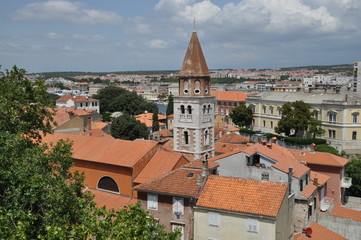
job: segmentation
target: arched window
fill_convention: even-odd
[[[201,81],[197,80],[195,82],[195,88],[194,93],[196,94],[200,94],[200,82]]]
[[[313,115],[314,119],[318,120],[319,111],[318,110],[314,110],[313,113]]]
[[[192,114],[192,107],[189,105],[187,106],[188,114]]]
[[[328,112],[328,118],[329,122],[336,122],[337,117],[337,113],[332,111]]]
[[[208,107],[207,112],[210,113],[211,107],[209,104]]]
[[[255,105],[253,104],[251,104],[250,107],[252,110],[254,114],[255,111]]]
[[[185,109],[184,105],[182,105],[180,106],[181,110],[181,114],[185,114]]]
[[[206,112],[206,105],[203,105],[203,114],[207,113]]]
[[[264,106],[262,107],[263,111],[263,114],[266,114],[266,106]]]
[[[278,116],[281,116],[282,114],[282,112],[280,107],[277,108],[278,114]]]
[[[359,113],[357,112],[353,113],[352,114],[352,122],[354,123],[358,123],[358,121]]]
[[[184,88],[183,92],[186,94],[190,93],[189,92],[189,85],[188,81],[184,81]]]
[[[189,144],[189,140],[188,131],[185,131],[184,134],[184,142],[185,144]]]
[[[208,132],[206,129],[204,137],[205,145],[208,145]]]
[[[274,107],[272,106],[269,107],[270,113],[271,114],[273,115],[274,111]]]
[[[107,190],[109,191],[118,192],[119,194],[119,189],[116,182],[110,177],[106,176],[104,177],[103,177],[99,180],[97,188]]]

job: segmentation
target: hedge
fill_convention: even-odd
[[[277,139],[286,141],[285,142],[285,143],[297,145],[309,145],[313,143],[317,145],[325,144],[328,142],[324,139],[316,138],[306,138],[292,137],[282,136],[270,133],[267,133],[266,135],[267,139],[271,139],[273,137],[277,137]]]

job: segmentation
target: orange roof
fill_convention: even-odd
[[[301,234],[294,235],[294,240],[346,240],[348,239],[338,234],[319,224],[315,222],[312,222],[309,227],[312,229],[312,233],[311,238],[306,237],[305,235]]]
[[[241,143],[250,142],[250,140],[249,139],[244,137],[239,134],[235,133],[224,134],[219,140],[218,138],[217,142],[230,143]]]
[[[116,139],[109,134],[100,129],[93,129],[91,130],[87,130],[83,133],[81,135],[85,136],[100,137],[104,137],[114,139]]]
[[[171,114],[166,117],[168,118],[174,118],[174,114]]]
[[[339,206],[335,206],[333,210],[330,212],[326,212],[324,213],[339,217],[344,218],[345,218],[357,221],[361,221],[361,211],[356,210],[343,207]]]
[[[194,198],[198,196],[198,192],[201,186],[196,184],[197,177],[201,174],[201,170],[195,169],[179,168],[167,174],[160,177],[139,185],[133,188],[138,191],[153,192],[184,196]]]
[[[279,209],[287,192],[287,184],[249,179],[229,177],[214,175],[210,175],[200,195],[196,204],[198,206],[236,212],[240,212],[274,217],[277,216]]]
[[[56,121],[57,126],[59,126],[66,122],[70,119],[69,112],[75,113],[73,114],[76,116],[88,116],[94,111],[92,110],[88,110],[70,107],[59,107],[54,110],[55,114],[53,117],[55,123]],[[49,110],[50,112],[54,112],[50,109]]]
[[[320,186],[325,184],[330,178],[330,177],[324,174],[318,172],[312,171],[310,171],[310,177],[311,181],[315,182],[315,179],[314,179],[317,174],[317,180],[318,184],[316,185]]]
[[[153,116],[153,113],[145,113],[137,115],[134,117],[138,120],[143,119],[152,120]],[[158,120],[166,120],[167,117],[165,115],[159,114],[158,115]]]
[[[69,100],[70,99],[71,99],[75,102],[90,102],[99,101],[98,99],[88,98],[84,96],[67,95],[64,95],[62,96],[55,101],[58,102],[65,102]]]
[[[163,137],[167,137],[172,136],[172,132],[168,129],[162,129],[164,130],[156,131],[155,133]]]
[[[210,91],[211,95],[216,97],[217,101],[224,101],[241,102],[245,102],[246,100],[247,94],[237,91]]]
[[[310,164],[325,165],[341,167],[345,166],[349,161],[348,159],[340,157],[330,153],[322,152],[314,152],[299,150],[290,150],[291,153],[295,156],[297,160],[302,161],[304,161]]]
[[[246,144],[234,144],[219,142],[217,141],[214,146],[215,150],[215,153],[221,154],[219,153],[225,153],[230,152],[236,150],[242,150],[249,146],[245,145]]]
[[[92,122],[91,124],[91,128],[94,129],[102,129],[107,126],[109,125],[109,123],[103,122]]]
[[[232,151],[226,152],[219,155],[215,156],[210,159],[210,161],[216,161],[222,159],[226,157],[231,156],[238,153],[243,152],[244,148],[245,147],[239,147],[243,145],[239,145],[238,144],[239,148]],[[246,145],[243,146],[247,147]]]
[[[257,143],[245,149],[244,152],[249,155],[254,155],[252,154],[258,153],[267,157],[277,162],[271,166],[275,168],[276,168],[286,173],[289,171],[289,167],[292,166],[293,168],[293,176],[297,178],[300,178],[310,170],[308,167],[302,164],[298,161],[295,158],[291,153],[290,155],[289,149],[273,144],[272,143],[271,148],[270,148],[259,143]]]
[[[302,189],[304,190],[300,192],[300,195],[308,199],[311,197],[312,197],[313,193],[317,190],[317,186],[316,186],[311,182],[309,183],[308,183],[304,189]]]
[[[168,152],[157,151],[148,163],[139,174],[134,181],[136,183],[144,183],[168,173],[173,170],[179,162],[183,156],[180,153]],[[187,164],[189,162],[188,161],[185,157],[184,160]]]
[[[88,189],[94,196],[93,202],[94,201],[98,207],[100,208],[104,206],[109,210],[110,209],[118,210],[116,209],[122,208],[127,205],[137,203],[137,199],[136,199],[118,194],[99,190],[93,189]]]
[[[116,139],[103,138],[84,136],[74,135],[59,133],[55,133],[46,135],[43,139],[43,143],[53,143],[58,141],[61,139],[68,139],[73,142],[72,148],[73,154],[73,158],[76,159],[95,162],[128,167],[133,167],[137,162],[157,145],[156,143],[152,143],[138,142]]]

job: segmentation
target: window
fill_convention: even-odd
[[[187,106],[188,114],[192,114],[192,107],[189,105]]]
[[[336,122],[337,114],[338,113],[333,112],[329,112],[328,114],[328,118],[329,122]]]
[[[318,198],[314,197],[314,210],[316,210],[317,206],[317,199]]]
[[[336,131],[334,130],[328,130],[329,136],[329,138],[336,138]]]
[[[271,128],[273,128],[273,121],[271,121],[270,124]]]
[[[281,116],[282,114],[282,112],[280,107],[277,108],[278,114],[278,116]]]
[[[207,112],[210,113],[211,107],[209,104],[208,107]]]
[[[267,121],[263,120],[263,127],[266,127],[266,122]]]
[[[262,110],[263,108],[263,114],[266,114],[266,106],[263,106]]]
[[[308,209],[308,217],[309,219],[312,215],[312,210],[313,210],[312,208],[312,204],[309,204]]]
[[[308,174],[306,174],[305,180],[306,184],[304,185],[308,185]]]
[[[184,142],[186,145],[189,144],[189,138],[188,133],[186,130],[184,133]]]
[[[80,103],[80,107],[83,107],[83,103]]]
[[[204,137],[204,145],[208,145],[208,132],[206,129]]]
[[[203,114],[207,113],[206,112],[206,105],[203,105]]]
[[[98,183],[98,188],[114,192],[118,192],[119,194],[119,189],[116,182],[110,177],[106,176],[100,179]]]
[[[353,131],[352,134],[352,140],[357,140],[357,131]]]
[[[357,113],[353,113],[352,116],[352,122],[354,123],[358,123],[358,118],[359,114]]]
[[[181,110],[181,114],[185,114],[185,109],[184,105],[182,105],[180,106]]]
[[[314,110],[313,113],[314,119],[318,120],[318,116],[319,112],[316,110]]]
[[[259,231],[259,224],[258,220],[249,218],[247,220],[247,231],[250,232],[254,232],[258,233]]]
[[[269,107],[270,113],[271,114],[273,115],[274,111],[274,107],[272,106]]]
[[[303,191],[303,180],[301,178],[299,182],[300,187],[300,191]]]
[[[155,194],[148,193],[147,196],[147,209],[156,210],[158,210],[158,196],[159,195]]]
[[[208,212],[208,224],[211,226],[219,226],[220,224],[220,214],[218,213],[212,212]]]
[[[263,172],[261,175],[261,180],[263,180],[268,181],[269,179],[269,173],[267,172]]]
[[[250,106],[253,112],[255,112],[255,106],[256,105],[252,104]]]
[[[182,198],[173,197],[173,212],[178,216],[177,214],[182,215],[184,214],[184,199]]]

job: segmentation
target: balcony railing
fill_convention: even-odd
[[[192,122],[192,115],[190,114],[180,114],[179,121],[182,122]]]
[[[326,211],[329,212],[333,210],[334,206],[334,199],[326,197],[325,196],[323,200],[321,200],[320,206],[320,210],[324,212]]]
[[[349,188],[352,184],[352,178],[348,177],[344,177],[343,179],[342,177],[341,186],[343,188]]]

